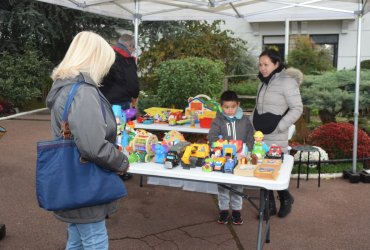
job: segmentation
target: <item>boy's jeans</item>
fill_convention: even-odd
[[[67,228],[68,232],[68,239],[67,241],[66,250],[108,250],[109,245],[107,232],[105,224],[105,220],[99,222],[93,223],[79,224],[73,223],[69,223]]]
[[[227,210],[231,207],[232,210],[240,210],[242,209],[242,205],[243,199],[240,195],[238,195],[218,185],[218,201],[219,209],[222,210]],[[243,191],[243,186],[235,185],[227,185],[229,186],[237,191],[242,193]]]

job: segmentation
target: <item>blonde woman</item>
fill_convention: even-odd
[[[47,97],[47,106],[51,111],[51,121],[52,133],[54,137],[60,137],[62,115],[66,99],[73,84],[77,82],[82,83],[77,92],[69,109],[68,118],[69,127],[82,158],[95,163],[101,167],[119,173],[123,173],[127,171],[129,165],[127,157],[115,147],[116,133],[116,122],[110,104],[103,95],[98,88],[102,79],[108,72],[115,59],[115,53],[109,44],[100,36],[92,32],[83,31],[75,36],[63,60],[54,70],[51,77],[55,81]],[[67,223],[68,236],[66,249],[108,249],[108,237],[105,222],[106,217],[117,210],[117,200],[104,204],[94,206],[54,212],[56,218]]]

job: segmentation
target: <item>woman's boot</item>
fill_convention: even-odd
[[[288,215],[291,211],[292,205],[294,202],[294,197],[290,194],[288,190],[287,190],[278,191],[278,192],[280,203],[280,208],[278,214],[279,217],[284,217]]]
[[[272,216],[276,215],[277,211],[275,200],[274,194],[272,190],[269,190],[269,212],[270,216]]]

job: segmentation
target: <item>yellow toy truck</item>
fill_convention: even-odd
[[[204,159],[209,157],[210,151],[209,145],[207,144],[199,144],[195,143],[186,147],[185,151],[181,159],[181,161],[183,168],[189,169],[191,167],[201,167]]]

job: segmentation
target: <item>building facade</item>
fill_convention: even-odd
[[[294,39],[298,36],[302,35],[309,36],[317,45],[327,49],[331,57],[333,66],[339,70],[344,69],[354,69],[356,64],[357,40],[357,19],[345,19],[343,20],[311,20],[289,21],[289,51],[294,47]],[[226,20],[224,26],[224,28],[234,31],[235,35],[248,42],[248,47],[253,54],[258,56],[265,47],[272,45],[278,47],[282,55],[284,55],[285,49],[285,29],[286,21],[280,21],[270,22],[258,21],[248,22],[244,20]],[[370,13],[363,16],[362,23],[361,56],[361,61],[370,59]]]

